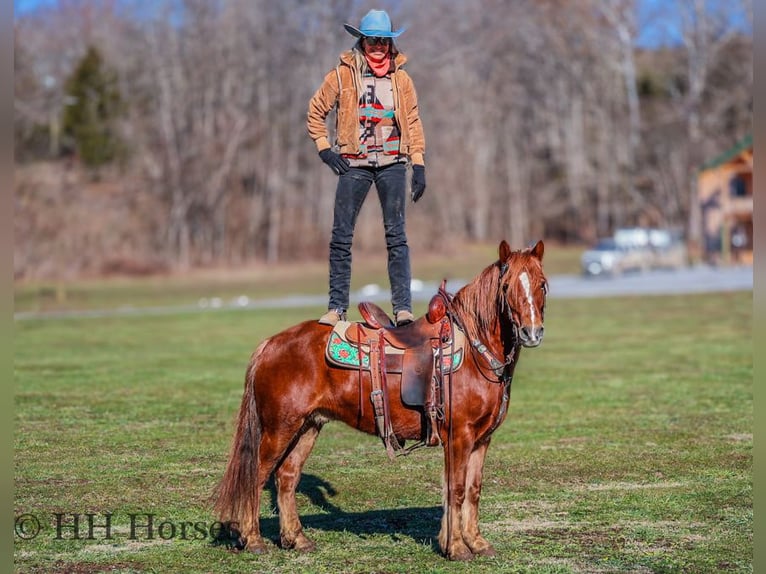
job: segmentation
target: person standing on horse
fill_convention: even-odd
[[[409,251],[405,229],[406,178],[407,164],[412,163],[411,198],[414,203],[421,197],[426,187],[424,162],[425,140],[413,81],[403,68],[406,59],[393,42],[404,30],[393,31],[389,15],[384,10],[371,10],[361,20],[359,28],[344,23],[345,30],[358,39],[352,49],[341,54],[338,65],[326,75],[322,84],[309,102],[307,128],[322,160],[339,176],[336,190],[329,259],[329,310],[318,321],[331,326],[346,317],[351,279],[351,248],[357,216],[371,186],[375,183],[383,214],[392,305],[397,326],[413,322],[410,285],[411,275]],[[330,111],[336,108],[336,148],[331,147],[325,120]]]

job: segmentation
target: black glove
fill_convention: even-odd
[[[425,167],[421,165],[414,164],[412,168],[411,193],[412,201],[417,202],[423,194],[426,188]]]
[[[337,175],[346,173],[349,169],[350,165],[348,161],[338,154],[328,148],[319,152],[319,155],[323,162],[327,164],[333,171]]]

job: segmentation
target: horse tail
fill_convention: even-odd
[[[238,416],[237,424],[231,446],[226,470],[214,494],[214,506],[221,522],[242,533],[246,532],[257,519],[259,511],[257,486],[259,461],[258,456],[261,439],[261,425],[256,407],[255,394],[255,375],[260,355],[268,341],[264,341],[252,355],[246,372],[244,391]]]

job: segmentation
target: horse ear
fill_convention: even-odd
[[[532,249],[531,254],[538,259],[542,261],[544,252],[544,245],[542,240],[538,240]]]
[[[511,253],[511,249],[509,245],[506,240],[502,240],[499,246],[499,260],[501,263],[506,261],[510,257]]]

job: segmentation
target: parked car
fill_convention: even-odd
[[[688,252],[684,241],[680,232],[661,229],[650,229],[649,240],[653,255],[652,266],[654,268],[679,269],[688,264]]]
[[[584,252],[581,257],[581,265],[583,273],[589,276],[618,275],[627,271],[648,269],[651,263],[651,253],[647,248],[626,246],[618,244],[614,237],[600,239],[591,249]]]
[[[612,238],[601,238],[595,246],[583,253],[581,260],[582,273],[589,276],[608,275],[616,275],[629,271],[643,271],[660,268],[680,268],[687,263],[687,250],[680,233],[666,229],[638,228],[621,228],[616,230]]]

